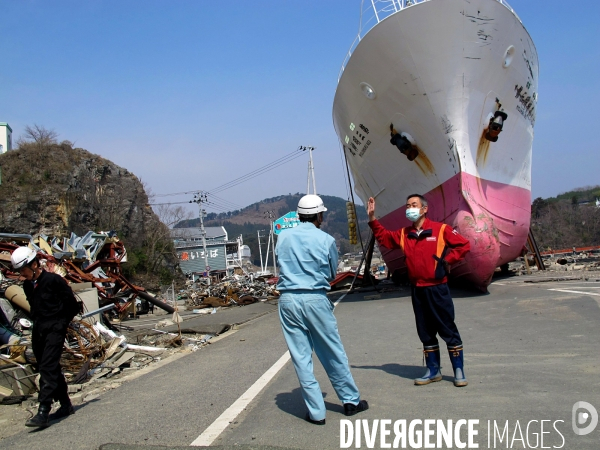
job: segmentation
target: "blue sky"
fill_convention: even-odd
[[[347,197],[338,143],[332,124],[331,109],[340,65],[357,32],[360,0],[244,1],[68,1],[0,0],[0,40],[4,52],[0,69],[0,121],[10,123],[16,139],[26,125],[36,123],[55,130],[60,137],[129,169],[149,185],[156,195],[200,189],[209,190],[294,151],[300,144],[317,147],[314,153],[318,193]],[[576,187],[599,184],[600,153],[596,131],[599,127],[597,107],[600,103],[600,35],[597,30],[600,7],[597,1],[517,0],[510,1],[534,39],[540,59],[539,105],[535,132],[532,197],[550,197]],[[283,193],[305,191],[307,158],[299,158],[259,179],[219,193],[221,198],[240,206]],[[189,195],[168,199],[186,201]]]

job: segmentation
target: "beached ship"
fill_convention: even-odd
[[[503,0],[403,0],[377,1],[363,0],[359,33],[342,66],[333,106],[333,120],[355,182],[355,191],[365,204],[370,196],[376,197],[378,218],[387,227],[394,230],[410,224],[405,215],[405,196],[414,193],[423,193],[429,202],[429,218],[450,224],[471,241],[471,251],[466,260],[452,268],[451,276],[463,278],[485,290],[496,268],[513,260],[521,254],[529,232],[531,201],[531,166],[538,83],[538,59],[534,43],[514,10]],[[404,268],[402,251],[382,248],[382,254],[391,271]]]

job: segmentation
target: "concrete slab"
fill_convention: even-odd
[[[200,334],[209,334],[218,335],[230,329],[235,325],[239,325],[247,322],[267,314],[272,313],[277,311],[277,302],[259,302],[244,306],[223,308],[219,310],[214,314],[206,314],[191,318],[186,317],[186,319],[181,325],[182,332]],[[161,329],[160,331],[175,332],[179,331],[177,325],[173,325]]]

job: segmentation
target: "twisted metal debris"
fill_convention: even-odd
[[[187,309],[199,309],[213,307],[242,306],[250,304],[260,301],[275,299],[280,295],[276,288],[275,284],[268,283],[266,279],[253,279],[247,276],[234,275],[232,278],[225,279],[219,283],[208,286],[188,282],[187,287],[182,296],[185,300]]]
[[[174,311],[172,307],[157,300],[145,292],[144,288],[132,284],[123,276],[121,264],[127,261],[127,251],[114,232],[89,232],[81,238],[73,233],[69,238],[58,239],[42,235],[35,237],[24,234],[0,234],[0,298],[5,295],[8,288],[14,289],[23,283],[20,274],[11,267],[10,258],[13,251],[20,246],[27,246],[35,250],[41,265],[46,271],[58,274],[72,284],[88,282],[97,289],[99,307],[111,305],[113,310],[121,317],[129,311],[129,307],[139,296],[170,312]],[[61,362],[68,380],[85,381],[96,369],[101,367],[117,348],[129,349],[135,352],[141,350],[127,343],[125,337],[118,336],[98,323],[94,325],[83,320],[73,320],[69,325]],[[18,338],[17,342],[30,347],[31,343],[28,339],[31,320],[27,313],[27,305],[24,300],[20,305],[10,298],[10,302],[3,299],[0,303],[0,331],[7,331],[12,343]],[[12,355],[5,359],[6,363],[21,364],[16,360],[29,364],[36,364],[32,351],[28,348],[13,359]],[[143,349],[148,353],[157,349]],[[132,363],[128,360],[122,363]]]

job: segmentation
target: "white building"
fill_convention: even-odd
[[[12,130],[8,123],[0,122],[0,154],[4,153],[8,151],[12,150]]]

